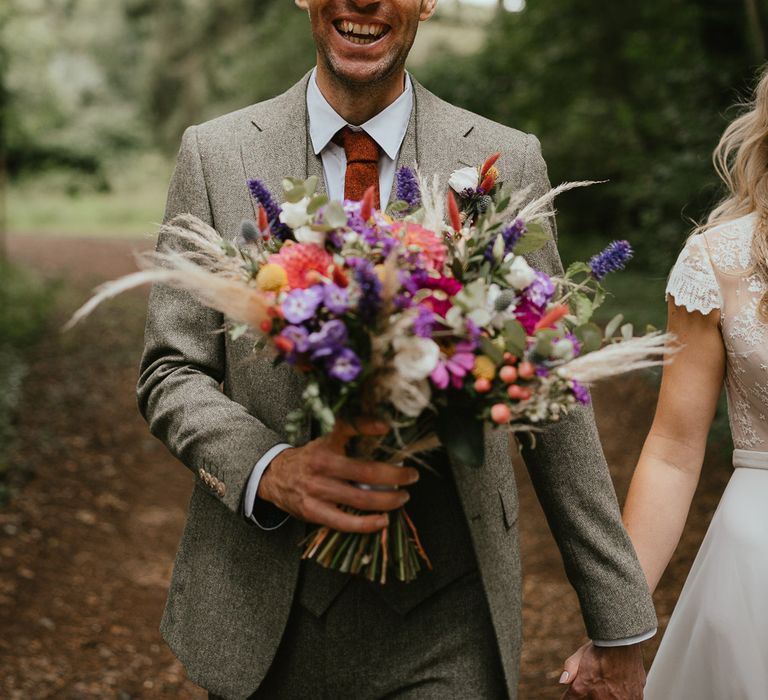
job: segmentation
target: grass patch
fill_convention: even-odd
[[[7,193],[7,207],[8,231],[18,235],[41,234],[55,236],[86,237],[142,237],[156,229],[163,216],[167,189],[173,165],[171,161],[156,154],[144,154],[112,165],[108,178],[109,188],[99,187],[86,177],[71,173],[50,172],[10,184]]]
[[[0,508],[7,502],[15,479],[19,476],[13,470],[8,458],[15,435],[14,423],[18,404],[21,396],[23,380],[26,373],[25,353],[39,338],[45,329],[54,303],[56,284],[42,280],[29,272],[6,262],[0,262]]]

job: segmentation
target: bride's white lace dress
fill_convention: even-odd
[[[758,303],[766,288],[764,281],[751,272],[751,241],[757,218],[752,214],[689,239],[670,276],[667,291],[677,305],[706,314],[718,308],[721,315],[720,328],[727,355],[726,384],[730,424],[735,448],[733,460],[736,468],[725,491],[679,599],[650,672],[645,697],[649,700],[766,700],[768,696],[768,326],[758,316]]]

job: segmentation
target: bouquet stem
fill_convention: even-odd
[[[397,580],[403,582],[413,581],[424,566],[431,570],[432,565],[420,541],[416,527],[403,507],[390,513],[389,525],[378,533],[341,533],[326,527],[318,528],[303,541],[304,550],[302,558],[313,560],[323,567],[363,576],[369,581],[385,584],[391,567]],[[354,508],[342,507],[345,512],[358,515],[364,513]]]

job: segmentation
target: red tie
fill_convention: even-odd
[[[351,200],[361,200],[369,187],[374,186],[374,208],[380,208],[379,175],[378,171],[379,153],[379,147],[375,140],[362,130],[355,131],[347,126],[339,132],[338,137],[345,151],[347,162],[345,177],[344,198]]]

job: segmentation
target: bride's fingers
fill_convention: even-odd
[[[577,675],[581,659],[589,644],[585,644],[566,660],[563,667],[563,671],[558,682],[561,684],[566,684],[570,685],[575,679]]]

